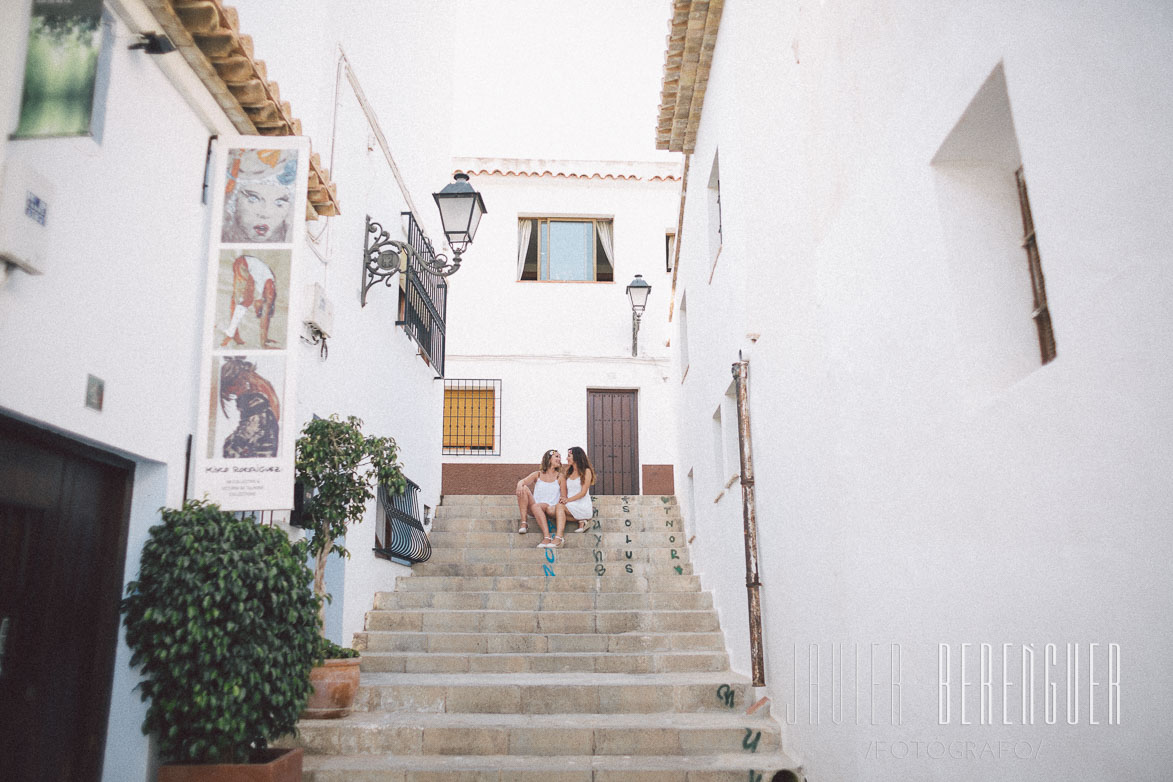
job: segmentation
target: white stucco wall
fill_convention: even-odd
[[[53,183],[56,192],[49,206],[49,252],[43,276],[32,277],[15,271],[0,290],[0,329],[8,336],[0,347],[0,405],[5,411],[136,461],[125,570],[126,581],[136,577],[139,551],[162,505],[177,506],[182,499],[186,437],[194,428],[198,351],[206,257],[206,210],[201,204],[205,148],[211,131],[170,84],[152,58],[115,45],[102,144],[87,138],[6,141],[1,146],[5,160],[22,162]],[[138,678],[127,666],[130,654],[120,628],[103,778],[113,780],[146,779],[149,761],[148,740],[139,730],[146,710],[133,688]],[[19,106],[27,9],[17,9],[12,24],[0,24],[0,52],[17,54],[0,85],[5,137],[15,127]],[[105,380],[104,408],[100,413],[84,407],[87,373]],[[131,32],[116,16],[116,40],[128,41]]]
[[[194,430],[207,252],[208,209],[201,204],[206,146],[212,133],[228,144],[234,131],[177,54],[154,57],[125,48],[136,30],[153,29],[148,10],[136,0],[115,0],[116,33],[102,142],[86,138],[0,141],[0,161],[19,160],[53,183],[48,260],[42,277],[13,272],[0,290],[0,327],[9,336],[0,347],[0,410],[136,461],[124,580],[136,577],[141,548],[161,506],[178,506],[182,500],[186,438]],[[396,437],[406,474],[421,486],[421,503],[434,506],[439,498],[442,386],[396,323],[396,291],[373,291],[367,308],[359,308],[362,250],[367,212],[397,231],[407,201],[344,77],[335,96],[338,19],[308,3],[302,10],[318,23],[300,29],[297,17],[277,18],[244,2],[241,20],[306,129],[339,189],[343,216],[310,224],[303,278],[323,285],[334,305],[335,320],[327,360],[308,344],[295,349],[299,367],[297,416],[354,414],[364,419],[367,431]],[[427,233],[439,236],[439,218],[428,194],[449,182],[447,73],[436,69],[427,89],[405,90],[390,107],[384,82],[368,91],[402,172]],[[103,778],[122,782],[152,778],[152,753],[140,727],[145,712],[120,628]],[[374,512],[349,535],[345,583],[334,591],[340,610],[338,640],[349,640],[371,606],[373,593],[410,570],[373,557]],[[18,119],[29,2],[0,8],[0,121],[6,138]],[[431,56],[433,48],[411,28],[399,28],[404,62]],[[105,380],[104,409],[99,413],[84,407],[87,373]],[[352,56],[356,69],[380,64],[373,49]]]
[[[473,174],[470,181],[483,195],[488,212],[459,272],[450,279],[447,377],[502,379],[502,448],[500,456],[444,456],[445,463],[537,463],[547,448],[587,447],[587,389],[638,389],[639,453],[641,464],[672,464],[675,460],[675,436],[670,423],[675,390],[670,382],[666,324],[670,276],[665,270],[665,232],[674,232],[679,202],[679,181]],[[517,281],[518,216],[572,216],[614,219],[614,282]],[[638,336],[639,356],[631,357],[631,306],[625,288],[637,273],[653,285]],[[605,164],[534,161],[536,169],[606,170]],[[483,163],[460,158],[456,167],[477,171]]]
[[[750,358],[768,692],[780,719],[794,700],[799,711],[786,727],[786,748],[804,762],[808,779],[1059,779],[1121,775],[1157,780],[1171,765],[1164,693],[1170,691],[1169,600],[1171,417],[1166,403],[1173,367],[1158,335],[1170,333],[1171,280],[1165,227],[1173,155],[1164,140],[1173,119],[1168,52],[1173,35],[1169,9],[1155,3],[948,6],[908,2],[882,9],[813,4],[781,7],[731,0],[725,6],[691,171],[677,300],[687,294],[690,366],[681,388],[679,477],[695,467],[694,557],[718,604],[736,668],[749,671],[738,487],[715,503],[712,419],[740,349]],[[978,339],[977,316],[1023,292],[977,292],[958,246],[975,263],[994,252],[988,234],[966,239],[954,216],[968,207],[941,180],[955,174],[931,162],[983,84],[1001,62],[1030,195],[1058,348],[1053,364],[1016,365],[1014,337]],[[1057,646],[1062,678],[1066,643],[1081,644],[1081,710],[1078,725],[1045,725],[1039,668],[1037,724],[1001,726],[1001,645]],[[937,644],[951,644],[955,689],[960,643],[994,644],[994,725],[958,725],[956,689],[951,724],[938,725]],[[1106,724],[1106,645],[1120,644],[1124,682],[1122,725],[1089,725],[1087,655],[1096,642],[1096,718]],[[869,644],[881,644],[878,725],[869,725],[867,681],[861,680],[862,725],[853,720],[850,654],[860,644],[865,680]],[[710,283],[705,185],[718,147],[726,243]],[[1009,741],[1031,758],[925,756],[933,741],[975,743]],[[848,648],[847,721],[834,725],[830,709],[833,644]],[[888,644],[900,645],[903,681],[902,724],[889,724]],[[811,644],[820,651],[822,721],[810,724],[808,653]],[[976,723],[977,687],[970,689],[969,718]],[[745,300],[744,316],[730,317],[733,300]],[[980,680],[973,658],[967,676]]]

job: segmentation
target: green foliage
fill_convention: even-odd
[[[321,638],[320,659],[350,659],[360,657],[360,653],[354,649],[341,646],[327,638]]]
[[[296,444],[296,479],[304,485],[303,523],[313,534],[309,551],[315,558],[315,590],[322,599],[328,599],[323,586],[325,559],[331,552],[349,558],[349,552],[338,542],[350,523],[361,521],[368,501],[375,496],[375,487],[383,483],[394,493],[402,493],[406,484],[397,460],[397,447],[393,438],[362,434],[362,420],[352,416],[342,419],[336,413],[327,418],[314,419],[306,424]]]
[[[181,509],[163,509],[163,524],[152,527],[142,554],[138,580],[129,583],[122,605],[133,665],[142,667],[142,699],[151,701],[142,730],[156,734],[162,761],[179,763],[243,763],[271,740],[292,732],[312,688],[308,676],[319,654],[318,599],[311,590],[305,542],[292,544],[281,530],[240,519],[212,504],[190,501]]]

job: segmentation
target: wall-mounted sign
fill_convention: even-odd
[[[301,246],[295,239],[304,233],[309,153],[307,140],[300,138],[242,137],[221,142],[216,151],[213,214],[210,238],[208,288],[206,300],[194,484],[196,497],[206,497],[227,510],[280,510],[293,508],[294,441],[298,432],[294,415],[293,364],[289,348],[291,324],[300,323],[301,296],[292,297]]]

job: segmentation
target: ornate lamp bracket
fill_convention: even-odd
[[[456,272],[461,265],[461,254],[454,251],[452,260],[443,254],[430,251],[425,255],[408,243],[390,238],[389,233],[368,215],[366,219],[366,234],[364,238],[363,283],[360,303],[365,308],[368,290],[380,281],[388,288],[393,286],[395,274],[403,269],[405,259],[435,276],[446,277]]]

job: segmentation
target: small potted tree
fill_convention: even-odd
[[[325,418],[315,418],[306,424],[297,442],[295,474],[304,491],[302,525],[312,533],[308,551],[314,558],[314,591],[321,602],[318,619],[324,662],[310,673],[314,691],[302,717],[323,719],[346,716],[350,711],[359,681],[358,652],[340,647],[324,637],[325,602],[330,600],[324,581],[326,563],[331,552],[347,559],[349,553],[340,542],[350,524],[360,522],[377,485],[385,485],[394,493],[403,492],[405,481],[396,459],[397,447],[393,438],[363,434],[361,420],[353,416],[342,419],[335,414]]]
[[[269,742],[292,732],[309,693],[308,675],[318,656],[318,598],[311,592],[306,543],[291,544],[284,532],[202,502],[189,502],[179,509],[163,509],[163,523],[153,527],[142,551],[138,579],[128,584],[122,606],[133,665],[142,667],[142,699],[150,701],[143,730],[155,735],[161,761],[160,782],[195,782],[199,780],[301,780],[302,751],[269,749]]]

